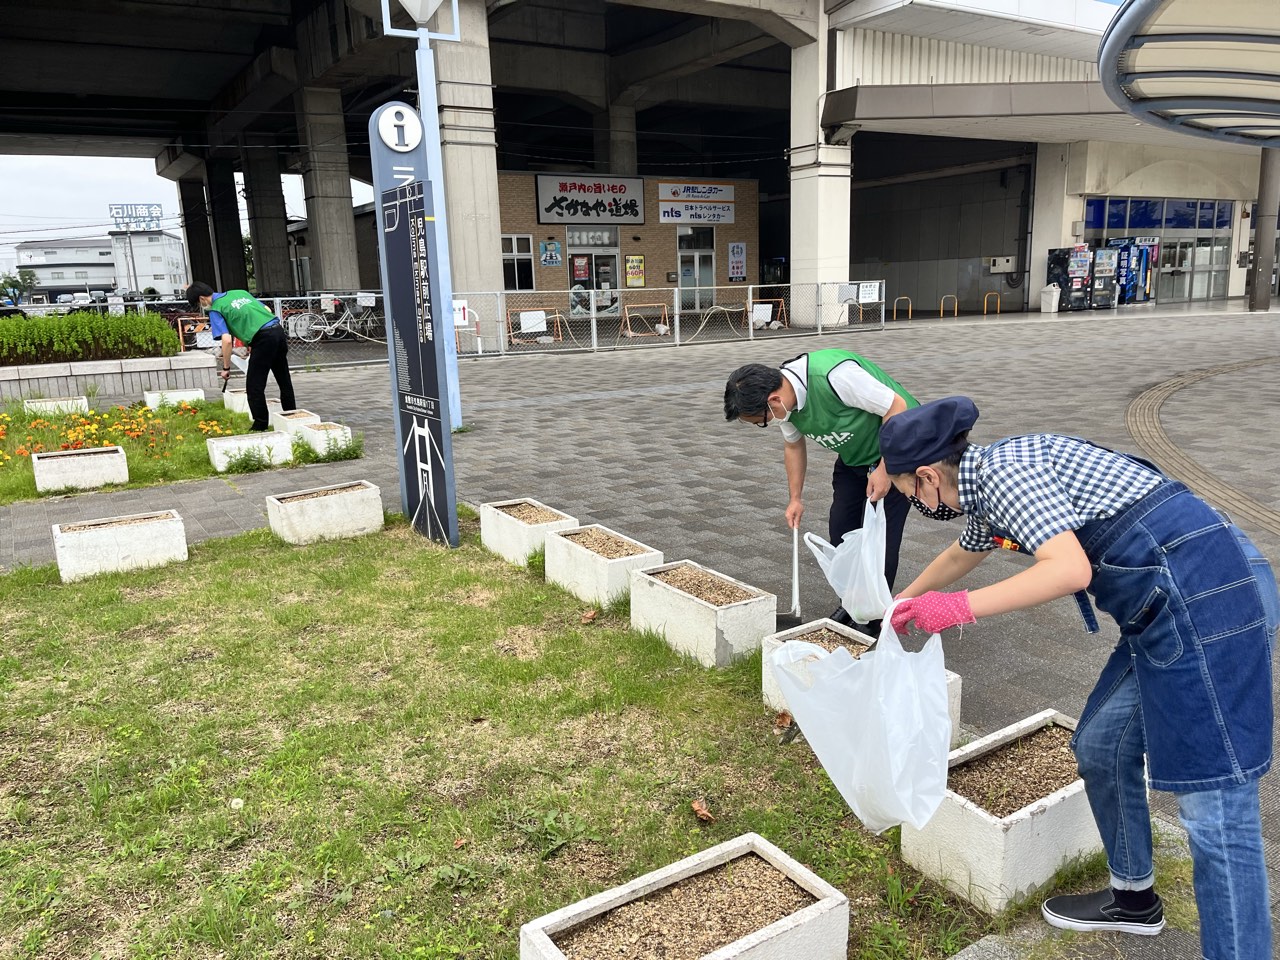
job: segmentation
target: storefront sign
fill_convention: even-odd
[[[712,224],[731,224],[735,222],[734,215],[735,206],[733,203],[711,202],[664,201],[659,201],[660,222],[667,223]]]
[[[645,286],[645,259],[643,255],[626,255],[625,260],[626,284],[628,288]]]
[[[609,248],[616,248],[618,244],[618,234],[616,228],[603,228],[591,230],[590,229],[570,229],[566,230],[568,246],[572,248],[590,247]]]
[[[563,261],[561,249],[561,244],[557,241],[543,241],[539,243],[540,253],[539,262],[542,267],[559,267],[563,266]]]
[[[711,201],[725,203],[734,203],[734,184],[699,182],[659,182],[658,187],[658,196],[660,201]]]
[[[743,242],[733,242],[728,245],[728,278],[730,282],[741,282],[746,280],[747,272],[747,245]]]
[[[584,282],[590,280],[590,257],[587,255],[576,255],[572,257],[572,279],[576,282]]]
[[[576,175],[538,175],[536,179],[536,194],[539,223],[615,223],[644,224],[643,180],[631,178],[587,177]]]

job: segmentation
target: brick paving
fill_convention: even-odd
[[[462,361],[460,375],[467,431],[454,437],[459,496],[470,503],[521,496],[538,498],[587,522],[600,522],[663,550],[669,559],[690,558],[789,599],[790,537],[782,518],[787,494],[778,432],[724,422],[721,408],[725,375],[749,361],[776,363],[811,348],[846,347],[873,358],[922,400],[963,392],[975,398],[982,415],[973,434],[979,443],[1013,433],[1052,429],[1131,451],[1151,437],[1130,435],[1125,413],[1146,391],[1179,376],[1226,364],[1246,365],[1195,381],[1163,398],[1154,416],[1166,439],[1196,468],[1196,487],[1212,497],[1219,481],[1254,501],[1261,511],[1241,523],[1273,561],[1280,557],[1280,528],[1265,521],[1279,510],[1280,432],[1274,425],[1280,404],[1278,314],[1144,313],[1005,317],[995,320],[917,321],[814,338],[727,343],[594,354],[523,356]],[[172,507],[185,517],[190,541],[265,525],[265,495],[362,477],[380,485],[388,508],[399,507],[387,371],[378,366],[295,373],[299,404],[365,433],[365,460],[113,493],[90,494],[14,505],[0,510],[0,566],[52,562],[50,523]],[[946,643],[947,666],[964,677],[963,724],[971,733],[983,734],[1048,706],[1076,716],[1118,633],[1107,623],[1101,635],[1086,634],[1070,599],[974,624]],[[909,581],[960,529],[914,516],[906,524],[900,586]],[[825,533],[829,496],[830,455],[811,445],[804,529]],[[1280,789],[1273,774],[1263,781],[1264,821],[1274,897],[1280,897]],[[1196,947],[1178,933],[1123,940],[1124,956],[1167,958],[1192,956]],[[837,602],[808,553],[802,556],[802,608],[807,616],[827,615]],[[1025,561],[996,555],[979,568],[971,587],[1005,577]],[[1115,941],[1078,936],[1070,945],[1073,957],[1114,956]],[[1157,795],[1159,817],[1172,821],[1170,806]]]

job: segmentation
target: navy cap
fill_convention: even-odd
[[[929,402],[895,415],[884,424],[880,432],[880,448],[887,472],[891,474],[908,473],[923,465],[930,465],[944,459],[957,448],[957,436],[971,429],[979,415],[976,405],[966,396],[953,396]]]

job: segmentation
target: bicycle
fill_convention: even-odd
[[[293,314],[288,317],[291,335],[304,342],[313,343],[323,338],[337,341],[355,337],[369,341],[385,343],[385,322],[383,316],[370,307],[365,307],[358,315],[353,312],[349,303],[339,299],[334,299],[335,312],[331,314],[310,312]]]

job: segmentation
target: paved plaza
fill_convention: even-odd
[[[806,350],[841,346],[868,355],[923,401],[959,392],[973,396],[982,414],[972,436],[981,443],[1013,433],[1047,430],[1079,435],[1124,450],[1152,449],[1177,458],[1183,479],[1233,513],[1271,559],[1280,559],[1280,428],[1276,427],[1280,401],[1280,315],[1205,314],[1148,312],[901,323],[829,336],[604,353],[467,360],[460,372],[467,431],[454,437],[459,496],[471,504],[526,495],[651,544],[672,559],[689,558],[779,595],[784,610],[790,593],[790,536],[782,519],[787,497],[780,434],[722,419],[725,375],[745,361],[777,363]],[[0,566],[53,562],[49,524],[173,506],[185,517],[192,541],[265,525],[264,495],[361,477],[381,485],[388,507],[399,506],[386,367],[369,366],[295,374],[299,405],[365,432],[365,460],[20,504],[0,509]],[[963,724],[971,734],[985,733],[1050,706],[1075,717],[1118,634],[1108,621],[1100,635],[1086,634],[1073,602],[1067,599],[1030,611],[989,618],[945,639],[947,666],[964,677]],[[1076,939],[1066,948],[1068,957],[1198,957],[1195,938],[1171,929],[1158,938]],[[912,515],[907,525],[898,587],[904,586],[961,528]],[[804,527],[825,536],[832,456],[811,444]],[[1280,790],[1274,773],[1262,782],[1273,904],[1280,901]],[[838,602],[807,551],[802,558],[802,608],[807,618],[827,615]],[[970,587],[1007,576],[1026,560],[998,554],[980,568]],[[980,957],[1019,956],[1017,949],[992,940]],[[1159,817],[1176,820],[1165,795],[1156,794]]]

